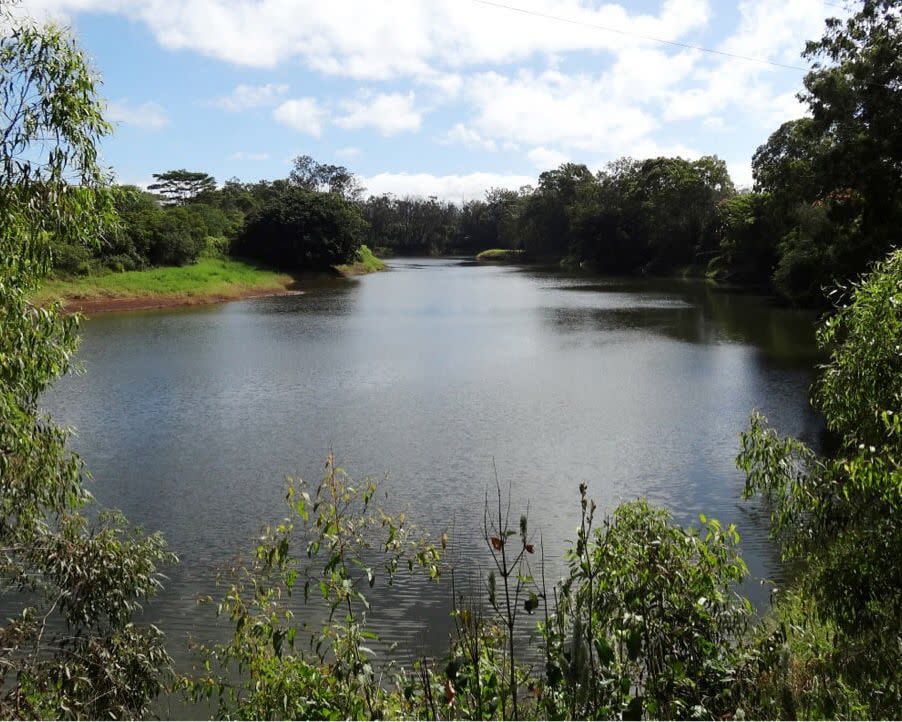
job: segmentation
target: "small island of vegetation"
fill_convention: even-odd
[[[524,260],[525,252],[521,249],[488,249],[477,254],[475,258],[480,262],[519,262]]]

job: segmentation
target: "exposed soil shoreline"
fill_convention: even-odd
[[[152,309],[202,305],[208,305],[267,297],[304,295],[304,291],[289,288],[263,290],[253,288],[238,294],[155,295],[118,297],[63,298],[64,310],[71,313],[80,313],[91,314],[120,311],[148,310]]]

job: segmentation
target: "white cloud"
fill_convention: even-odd
[[[752,62],[665,46],[634,35],[709,44],[722,51],[802,66],[798,53],[807,38],[820,36],[825,16],[843,13],[825,0],[738,0],[739,20],[732,34],[708,25],[712,7],[721,14],[721,4],[705,0],[660,0],[655,11],[641,12],[634,3],[611,0],[515,0],[522,13],[465,0],[385,0],[381,2],[298,0],[25,0],[27,7],[53,11],[117,13],[144,25],[165,48],[184,49],[240,66],[271,68],[290,61],[320,73],[378,81],[402,79],[387,92],[378,87],[348,99],[289,98],[285,84],[241,85],[215,103],[228,110],[273,106],[273,118],[295,130],[319,137],[328,121],[347,129],[372,128],[387,136],[421,129],[426,111],[453,100],[461,114],[442,125],[451,128],[436,140],[472,148],[518,152],[539,167],[566,157],[575,159],[672,154],[697,157],[696,149],[674,142],[674,130],[695,132],[692,142],[739,159],[750,149],[737,146],[760,142],[779,122],[803,113],[791,91],[801,75]],[[446,176],[383,174],[373,178],[404,187],[412,179],[438,189],[456,188],[481,174]],[[158,105],[138,117],[150,128],[167,122]],[[573,73],[569,59],[576,52],[585,53],[576,61],[593,72]],[[718,130],[717,144],[698,138]],[[135,114],[119,113],[123,122],[135,121]],[[739,131],[751,134],[753,140],[731,137]],[[705,41],[690,33],[707,28]],[[723,38],[715,45],[713,30]],[[548,19],[543,14],[573,22]]]
[[[284,84],[268,83],[263,85],[253,85],[239,84],[227,95],[214,99],[213,104],[221,108],[232,112],[236,112],[254,108],[273,106],[288,92],[288,86]]]
[[[769,115],[767,119],[768,125],[775,128],[787,121],[800,118],[809,114],[809,107],[800,102],[795,91],[790,91],[773,97],[769,105]]]
[[[826,15],[841,14],[840,10],[830,6],[823,0],[741,0],[738,4],[741,17],[739,30],[721,44],[720,49],[736,54],[796,65],[800,64],[799,55],[808,39],[820,37],[823,29],[823,20]]]
[[[348,129],[357,129],[365,127],[374,127],[387,137],[401,132],[419,130],[422,119],[422,113],[414,108],[415,97],[413,91],[406,94],[396,93],[371,95],[366,93],[355,99],[342,101],[341,105],[345,112],[343,116],[336,118],[335,124]]]
[[[726,127],[726,123],[723,117],[719,116],[709,116],[704,118],[702,122],[703,127],[709,130],[716,131],[723,131]]]
[[[287,100],[278,106],[273,113],[275,119],[285,125],[295,130],[318,137],[321,135],[323,125],[327,117],[327,112],[319,104],[316,98],[303,98]]]
[[[747,188],[751,188],[754,182],[751,163],[750,159],[745,159],[732,161],[728,160],[727,163],[729,173],[732,180],[737,189]]]
[[[437,72],[435,73],[427,73],[416,78],[421,82],[436,89],[442,93],[442,99],[447,100],[452,99],[458,95],[464,84],[464,79],[459,73],[447,73]]]
[[[494,140],[484,138],[477,132],[461,123],[457,123],[439,139],[442,144],[460,144],[466,147],[471,148],[479,149],[492,152],[497,150],[497,145]]]
[[[480,172],[461,175],[435,175],[424,173],[383,173],[361,179],[369,194],[378,195],[385,193],[391,193],[397,196],[436,196],[443,199],[458,202],[465,200],[482,198],[487,190],[494,187],[516,189],[535,181],[532,176]]]
[[[699,158],[702,154],[695,149],[681,143],[660,144],[652,139],[644,139],[624,149],[623,154],[637,159],[641,159],[661,157],[680,157],[691,160]]]
[[[593,25],[672,40],[705,25],[709,15],[708,0],[664,0],[657,14],[630,13],[621,3],[607,2],[594,6],[579,0],[518,0],[517,6],[531,12],[565,18],[571,22],[559,22],[538,16],[459,0],[391,0],[367,4],[356,0],[182,0],[30,0],[29,7],[63,13],[82,11],[118,13],[145,24],[163,46],[173,49],[187,49],[241,66],[270,67],[297,57],[310,68],[330,74],[376,79],[404,76],[431,77],[468,66],[518,62],[537,54],[552,55],[578,51],[614,51],[650,45],[646,40],[601,30]]]
[[[136,105],[131,103],[126,99],[118,101],[111,101],[107,104],[106,117],[111,122],[148,129],[156,130],[169,125],[169,119],[165,111],[158,103],[146,102]]]
[[[778,94],[773,90],[774,73],[786,73],[766,64],[731,58],[720,58],[695,72],[687,86],[669,91],[664,116],[666,120],[687,120],[721,114],[728,109],[754,119],[759,125],[768,126],[777,118],[799,117],[804,112],[791,93]],[[822,33],[824,17],[841,12],[821,0],[743,0],[739,3],[740,21],[735,32],[720,43],[718,50],[758,59],[804,67],[799,55],[807,39],[818,37]]]
[[[567,148],[603,152],[615,152],[619,148],[643,138],[658,125],[653,116],[637,106],[626,103],[612,96],[605,80],[584,75],[568,76],[551,70],[538,75],[524,70],[515,77],[508,77],[495,73],[486,73],[473,77],[467,91],[475,112],[473,124],[484,137],[505,140],[535,146],[552,144]]]
[[[340,148],[335,151],[336,155],[342,158],[350,159],[356,157],[360,154],[360,149],[356,147],[350,146]]]
[[[239,151],[234,153],[230,157],[231,160],[244,161],[263,161],[269,159],[269,154],[265,152],[253,152]]]
[[[568,161],[569,157],[565,154],[542,147],[537,147],[530,150],[527,155],[530,161],[541,171],[557,168],[562,164]]]

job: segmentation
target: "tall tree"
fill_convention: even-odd
[[[248,222],[236,240],[236,249],[239,254],[261,260],[281,268],[296,270],[324,270],[331,266],[349,262],[354,259],[363,239],[366,223],[357,206],[332,193],[320,193],[296,187],[290,187],[278,195]]]
[[[204,172],[190,171],[182,169],[153,174],[153,178],[158,182],[148,185],[148,190],[158,193],[162,198],[165,205],[180,205],[186,203],[202,194],[213,192],[216,188],[216,179]]]
[[[320,163],[316,161],[308,154],[295,157],[289,179],[292,184],[304,189],[314,191],[325,191],[339,195],[347,200],[355,200],[359,198],[363,190],[355,175],[344,166]]]
[[[804,56],[814,61],[814,69],[805,78],[805,91],[800,96],[810,107],[817,133],[832,139],[831,152],[826,156],[822,174],[835,177],[831,189],[854,188],[864,200],[861,217],[863,235],[875,236],[877,242],[885,241],[887,235],[896,236],[902,211],[902,58],[902,14],[899,0],[863,0],[861,9],[844,21],[836,18],[827,19],[825,32],[821,39],[807,43]],[[882,257],[886,249],[874,249]]]
[[[782,227],[774,283],[785,295],[801,300],[823,302],[823,289],[859,276],[897,244],[902,220],[902,25],[899,0],[862,0],[859,10],[845,19],[829,18],[822,38],[808,43],[803,55],[814,63],[800,98],[808,104],[812,117],[783,124],[756,153],[753,161],[757,190],[769,193],[771,210]]]
[[[149,702],[162,686],[161,672],[170,664],[159,629],[133,624],[132,613],[161,586],[156,566],[169,557],[159,536],[145,537],[130,528],[121,516],[102,514],[91,524],[81,510],[90,501],[81,461],[66,448],[68,433],[39,411],[38,399],[52,381],[68,369],[76,344],[77,319],[63,315],[59,306],[36,308],[27,301],[52,265],[51,243],[96,243],[113,219],[106,175],[96,163],[96,142],[111,130],[102,117],[92,74],[76,44],[61,29],[12,18],[0,5],[0,109],[6,124],[0,138],[0,431],[0,590],[7,599],[21,599],[21,611],[0,626],[0,717],[139,717],[147,714]]]

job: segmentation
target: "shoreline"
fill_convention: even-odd
[[[39,307],[59,300],[65,312],[100,313],[110,311],[124,311],[211,304],[274,295],[297,295],[301,293],[299,276],[278,271],[239,259],[212,257],[200,259],[197,263],[175,267],[161,267],[134,271],[110,272],[71,278],[50,278],[31,296],[31,302]]]
[[[64,312],[90,314],[160,309],[208,305],[214,305],[236,301],[250,300],[260,298],[304,295],[306,292],[298,289],[284,288],[267,290],[251,289],[235,294],[229,294],[157,295],[83,298],[71,297],[61,299]]]
[[[330,272],[287,272],[273,269],[245,259],[222,257],[204,258],[193,264],[177,267],[160,267],[136,271],[112,272],[73,278],[49,278],[41,289],[31,296],[32,303],[39,306],[59,300],[65,313],[93,314],[219,304],[234,301],[270,297],[303,295],[302,284],[306,280],[317,284],[320,276],[342,279],[387,270],[386,264],[372,255],[367,248],[362,247],[362,252],[353,264],[333,267]]]

